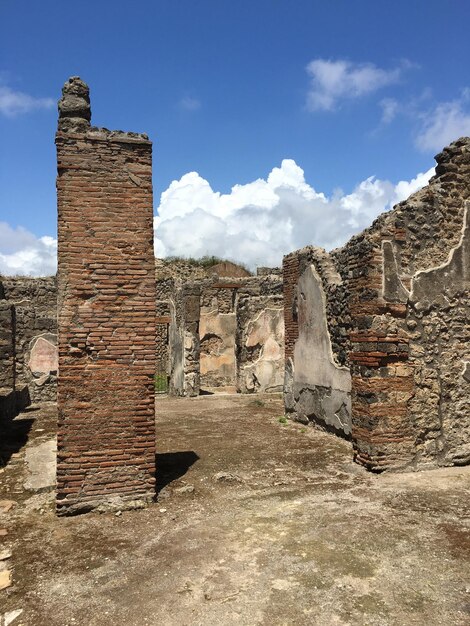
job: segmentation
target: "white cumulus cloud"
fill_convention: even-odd
[[[155,222],[155,252],[158,257],[174,256],[197,257],[213,255],[244,263],[253,268],[260,265],[276,266],[282,263],[282,255],[309,244],[318,245],[330,249],[343,244],[354,234],[369,226],[375,217],[426,184],[434,172],[434,167],[409,181],[401,181],[396,184],[372,176],[361,182],[348,195],[339,190],[329,197],[313,188],[305,179],[303,170],[292,159],[284,159],[279,167],[274,167],[267,177],[242,185],[235,185],[229,194],[223,194],[212,189],[209,183],[196,172],[191,172],[172,182],[166,191],[162,193]],[[57,240],[49,236],[37,237],[23,227],[13,228],[5,222],[0,222],[0,275],[21,275],[42,276],[55,274],[57,267]]]
[[[38,237],[22,227],[13,228],[5,222],[0,222],[0,274],[7,275],[20,275],[45,276],[55,274],[57,267],[57,240],[49,236]]]
[[[411,63],[405,62],[392,69],[383,69],[371,63],[355,63],[345,60],[314,59],[308,64],[306,69],[311,81],[307,97],[306,108],[312,112],[322,110],[327,111],[335,109],[341,100],[358,98],[378,90],[384,87],[398,82],[401,78],[405,69],[411,67]]]
[[[55,106],[55,100],[51,98],[40,98],[29,95],[20,91],[16,91],[5,85],[0,85],[0,113],[7,117],[14,117],[20,114],[28,113],[34,110],[41,109],[49,109]]]
[[[462,136],[470,136],[470,90],[466,89],[463,93],[461,97],[450,101],[437,104],[433,109],[421,115],[422,126],[416,136],[415,143],[418,148],[423,151],[432,151],[436,152],[440,150],[446,145]]]
[[[305,181],[304,172],[293,160],[284,159],[280,167],[275,167],[265,179],[258,179],[245,185],[235,185],[229,194],[223,194],[212,189],[209,183],[196,172],[191,172],[172,182],[167,190],[162,193],[155,221],[155,252],[158,257],[214,255],[245,263],[253,268],[259,265],[279,265],[284,254],[309,244],[319,245],[329,249],[342,245],[355,233],[370,225],[375,217],[426,184],[434,172],[434,167],[410,181],[401,181],[396,184],[371,177],[359,183],[349,195],[337,190],[330,198],[316,190]]]

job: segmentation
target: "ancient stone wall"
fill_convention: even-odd
[[[57,285],[55,277],[37,278],[15,277],[2,277],[5,298],[7,302],[14,307],[15,326],[14,330],[15,362],[15,377],[17,386],[27,385],[32,402],[49,401],[55,401],[57,388]]]
[[[310,263],[320,298],[324,298],[323,316],[314,315],[312,298],[310,324],[327,332],[333,361],[337,368],[350,367],[352,394],[351,430],[356,460],[372,470],[432,467],[438,465],[464,464],[470,462],[470,390],[469,386],[470,336],[470,263],[468,215],[470,194],[470,138],[464,138],[452,144],[437,156],[436,174],[427,186],[377,219],[372,226],[330,255],[299,252],[284,258],[287,371],[291,381],[297,367],[296,350],[300,352],[306,317],[301,321],[300,298],[306,287],[300,284],[305,271],[305,262]],[[287,376],[286,409],[301,418],[305,406],[296,399]],[[310,380],[315,376],[316,360],[314,355],[308,367]],[[324,270],[332,265],[338,277],[333,281]],[[319,421],[318,406],[314,404],[311,420]]]
[[[10,302],[5,299],[0,299],[0,388],[11,390],[15,388],[15,326],[14,307]]]
[[[139,506],[153,498],[155,491],[155,424],[154,401],[155,347],[155,264],[153,252],[152,145],[146,136],[91,127],[88,88],[80,79],[74,77],[65,84],[59,107],[59,126],[56,138],[58,161],[58,313],[59,345],[57,507],[60,514],[100,507],[126,507]]]
[[[273,305],[268,298],[275,297],[282,297],[282,280],[278,273],[267,273],[260,276],[253,276],[242,278],[211,278],[201,282],[201,322],[200,327],[201,349],[201,386],[207,389],[224,388],[229,391],[252,392],[268,390],[279,390],[279,375],[283,376],[283,364],[273,345],[279,343],[283,346],[284,339],[283,324],[279,322],[277,309],[279,300]],[[262,321],[267,324],[262,334],[258,335],[259,343],[250,350],[246,343],[250,343],[257,333],[249,339],[246,335],[254,332],[254,326],[249,323],[259,317],[258,324]],[[268,327],[276,333],[272,343],[268,341],[267,333]],[[256,370],[264,380],[256,382]],[[268,371],[272,373],[272,379],[268,378]],[[238,313],[241,303],[243,309]],[[253,299],[253,306],[248,305]],[[268,325],[268,317],[272,319]]]
[[[236,320],[237,368],[237,390],[242,393],[269,392],[281,392],[283,388],[284,376],[284,333],[283,300],[281,295],[252,296],[241,294],[237,302]]]
[[[222,282],[217,279],[211,279],[203,283],[201,294],[200,343],[200,360],[201,386],[207,389],[218,387],[235,390],[236,384],[236,315],[235,302],[239,285],[235,282]]]
[[[436,175],[428,185],[390,212],[379,217],[370,229],[352,240],[337,256],[336,264],[349,273],[350,311],[352,323],[350,359],[353,379],[353,428],[356,459],[371,469],[395,467],[423,467],[468,463],[470,459],[470,388],[463,375],[469,355],[470,321],[470,260],[466,212],[470,193],[470,139],[465,138],[452,144],[437,156]]]
[[[228,261],[222,261],[208,268],[208,274],[215,274],[221,278],[246,278],[251,276],[251,273],[244,267],[238,264]]]
[[[170,370],[170,330],[173,294],[175,289],[175,282],[173,278],[165,277],[160,277],[157,273],[156,290],[157,297],[156,304],[156,364],[155,387],[156,392],[165,393],[169,392]]]
[[[340,309],[340,299],[333,297],[341,292],[342,280],[335,268],[329,255],[322,248],[307,247],[284,257],[284,295],[285,337],[285,366],[284,399],[286,412],[302,423],[312,422],[319,427],[347,437],[351,437],[351,378],[348,368],[341,364],[331,334],[332,327],[341,328],[341,318],[331,314],[331,308]]]
[[[188,396],[198,396],[200,389],[200,349],[199,334],[200,312],[200,285],[190,283],[184,285],[176,284],[169,300],[171,319],[169,329],[170,391],[171,395]]]
[[[169,359],[170,393],[174,395],[197,395],[202,387],[203,391],[217,390],[251,392],[267,390],[280,390],[279,378],[283,376],[283,358],[274,344],[283,348],[283,322],[279,318],[282,308],[279,300],[282,296],[282,278],[279,271],[267,271],[258,276],[245,276],[247,271],[232,264],[222,263],[217,266],[217,272],[241,273],[242,277],[223,277],[212,271],[213,267],[205,268],[205,275],[190,275],[190,281],[184,281],[181,273],[184,261],[164,261],[157,259],[157,311],[164,315],[168,310],[171,319],[168,338],[169,346]],[[258,343],[250,347],[245,344],[250,334],[258,336]],[[275,334],[273,344],[267,335],[268,326]],[[255,382],[257,370],[263,382]],[[238,312],[239,303],[243,303],[239,317]],[[187,268],[198,267],[188,263]],[[250,323],[259,317],[255,325]],[[264,324],[262,332],[259,324]],[[272,374],[272,379],[268,375],[269,370]],[[249,302],[253,298],[253,307]]]
[[[19,412],[18,399],[15,382],[15,308],[10,302],[5,299],[3,286],[0,281],[0,425],[5,420],[13,417]]]

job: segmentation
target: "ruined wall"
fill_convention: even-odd
[[[169,342],[169,323],[171,319],[169,316],[158,316],[156,320],[156,354],[157,366],[156,371],[167,372],[168,370],[169,348],[168,350]]]
[[[167,261],[157,260],[157,310],[162,313],[169,309],[171,321],[169,328],[170,393],[174,395],[197,395],[200,390],[224,390],[234,392],[279,391],[282,384],[283,368],[283,324],[281,312],[282,280],[280,273],[267,269],[261,276],[223,277],[212,271],[213,267],[204,268],[205,275],[193,277],[187,282],[182,279],[181,271],[184,261]],[[223,263],[219,265],[217,271],[247,274],[246,270],[235,265]],[[256,346],[251,346],[247,333],[258,337]],[[273,343],[266,334],[269,327],[275,334]],[[256,382],[257,371],[263,382]],[[274,344],[281,347],[280,355]],[[174,264],[176,269],[173,276],[172,269]],[[238,316],[240,302],[242,307]]]
[[[321,261],[311,261],[321,280],[326,301],[322,320],[328,331],[333,358],[337,366],[350,367],[352,390],[351,430],[356,460],[372,470],[395,468],[419,468],[470,463],[470,407],[469,368],[470,310],[469,293],[470,281],[467,207],[470,196],[470,139],[464,138],[448,146],[437,158],[436,175],[427,186],[377,219],[372,226],[329,256],[340,279],[334,285],[321,274]],[[302,332],[300,316],[296,317],[295,293],[303,270],[298,252],[285,258],[286,340],[286,358],[295,360],[295,351]],[[293,403],[287,388],[286,409]],[[301,412],[293,406],[294,415]]]
[[[56,397],[57,361],[56,285],[54,277],[35,279],[21,277],[2,277],[0,284],[0,417],[13,417],[31,402],[54,401]]]
[[[198,396],[200,389],[200,349],[199,334],[200,312],[200,285],[190,283],[185,285],[175,284],[169,300],[170,306],[169,347],[170,373],[170,394],[180,396]]]
[[[56,137],[58,161],[58,317],[59,339],[58,425],[57,504],[59,514],[99,507],[139,506],[153,498],[155,491],[155,424],[154,401],[155,345],[155,276],[153,246],[153,222],[151,166],[152,145],[146,136],[90,127],[88,87],[76,76],[65,83],[59,107],[59,127]]]
[[[202,287],[201,298],[200,337],[200,360],[201,386],[210,389],[216,387],[235,388],[236,384],[236,312],[235,308],[236,292],[238,287],[237,283],[223,283],[215,279],[205,283]]]
[[[0,299],[0,388],[7,390],[12,390],[15,386],[15,326],[14,307],[10,302],[5,299]]]
[[[282,280],[278,273],[266,273],[259,276],[224,279],[211,278],[201,283],[201,322],[200,326],[201,348],[201,386],[210,389],[219,387],[244,393],[268,390],[280,390],[279,376],[283,376],[283,361],[274,345],[284,345],[283,323],[279,321],[280,313],[278,312],[279,300],[270,308],[270,297],[282,298]],[[267,333],[271,328],[275,334],[272,342],[268,340]],[[255,338],[258,344],[247,345]],[[262,382],[256,378],[258,372]],[[264,331],[259,327],[264,323]],[[247,333],[252,335],[251,339],[247,337]]]
[[[443,465],[461,465],[470,463],[470,261],[470,202],[467,200],[463,222],[461,240],[451,251],[447,260],[441,264],[415,274],[411,282],[410,305],[407,309],[406,325],[409,331],[409,361],[416,364],[414,369],[415,393],[410,399],[408,407],[413,426],[416,448],[413,461],[421,464],[438,462]]]
[[[245,278],[251,276],[251,273],[244,267],[238,264],[228,261],[222,261],[208,268],[208,274],[215,274],[222,278]]]
[[[32,402],[49,401],[55,401],[57,388],[57,285],[55,277],[37,278],[15,277],[2,277],[5,298],[15,309],[15,327],[14,332],[15,354],[15,377],[17,386],[28,386],[29,394]]]
[[[452,144],[437,156],[436,175],[427,186],[396,207],[393,211],[378,218],[371,228],[352,240],[337,256],[337,264],[349,272],[350,309],[352,324],[350,359],[353,377],[353,433],[357,460],[372,469],[395,467],[423,467],[468,463],[470,459],[470,388],[463,375],[469,355],[470,324],[468,231],[465,227],[466,206],[470,197],[470,139],[464,138]]]
[[[15,310],[13,305],[4,298],[3,284],[0,281],[0,426],[2,421],[13,417],[19,412],[18,399],[15,383]]]
[[[173,278],[161,277],[157,275],[156,286],[156,292],[157,296],[156,305],[156,364],[155,387],[156,392],[165,393],[169,392],[170,370],[170,326],[172,318],[171,315],[172,308],[171,301],[175,287]]]
[[[284,399],[286,413],[302,423],[312,422],[317,426],[347,437],[351,436],[351,379],[349,369],[341,364],[331,335],[332,327],[342,327],[341,319],[331,315],[331,307],[328,303],[328,297],[334,302],[339,303],[340,299],[332,296],[341,293],[342,281],[329,255],[321,248],[307,247],[284,257],[284,300],[285,332],[285,366]]]
[[[237,390],[242,393],[267,392],[281,392],[283,388],[284,376],[284,333],[283,300],[281,295],[248,296],[243,294],[238,297],[237,308]]]
[[[219,276],[250,276],[249,272],[236,264],[226,261],[210,266],[190,260],[180,259],[156,259],[156,272],[158,297],[157,309],[163,311],[168,309],[171,320],[168,333],[169,359],[170,393],[174,395],[195,395],[199,394],[202,372],[202,384],[207,387],[218,386],[227,384],[235,388],[236,376],[235,353],[235,339],[236,333],[234,303],[235,298],[234,289],[239,286],[237,279],[230,281],[238,284],[220,288],[215,286],[227,280]],[[229,354],[230,366],[222,362]],[[164,287],[162,295],[159,288],[160,284]]]

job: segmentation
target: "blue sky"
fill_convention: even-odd
[[[16,255],[16,271],[42,272],[34,258],[24,252],[41,236],[56,237],[55,154],[56,101],[66,78],[79,74],[91,87],[92,123],[107,128],[147,132],[154,142],[154,204],[157,211],[162,192],[166,192],[156,224],[159,254],[224,252],[250,264],[276,261],[290,247],[313,243],[332,247],[361,227],[400,197],[395,184],[410,180],[432,168],[435,151],[457,136],[470,133],[470,37],[470,3],[463,1],[374,1],[254,0],[82,1],[78,4],[46,0],[23,2],[4,0],[0,5],[0,222],[6,223],[0,230],[0,271],[13,271],[8,255]],[[325,213],[343,224],[330,238],[315,226]],[[386,186],[365,189],[367,197],[358,200],[354,190],[373,175]],[[279,241],[274,225],[290,230],[291,236]],[[249,232],[252,217],[257,235]],[[230,190],[235,185],[242,186],[235,195]],[[262,184],[245,187],[259,178]],[[425,179],[405,189],[412,191]],[[268,236],[261,229],[268,222]]]

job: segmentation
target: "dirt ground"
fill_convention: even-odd
[[[0,551],[11,548],[12,586],[0,592],[0,614],[22,609],[12,626],[120,626],[167,625],[171,626],[390,625],[432,625],[461,626],[470,624],[470,468],[456,468],[409,474],[371,475],[351,462],[351,445],[329,434],[296,424],[279,422],[283,412],[279,396],[211,396],[188,399],[157,399],[159,501],[144,510],[56,518],[52,489],[33,481],[34,488],[25,488],[29,477],[27,453],[54,437],[55,407],[51,404],[34,407],[11,422],[1,435],[0,453],[7,465],[0,475],[0,498],[17,502],[9,511],[0,512],[0,526],[9,532],[0,538]]]

